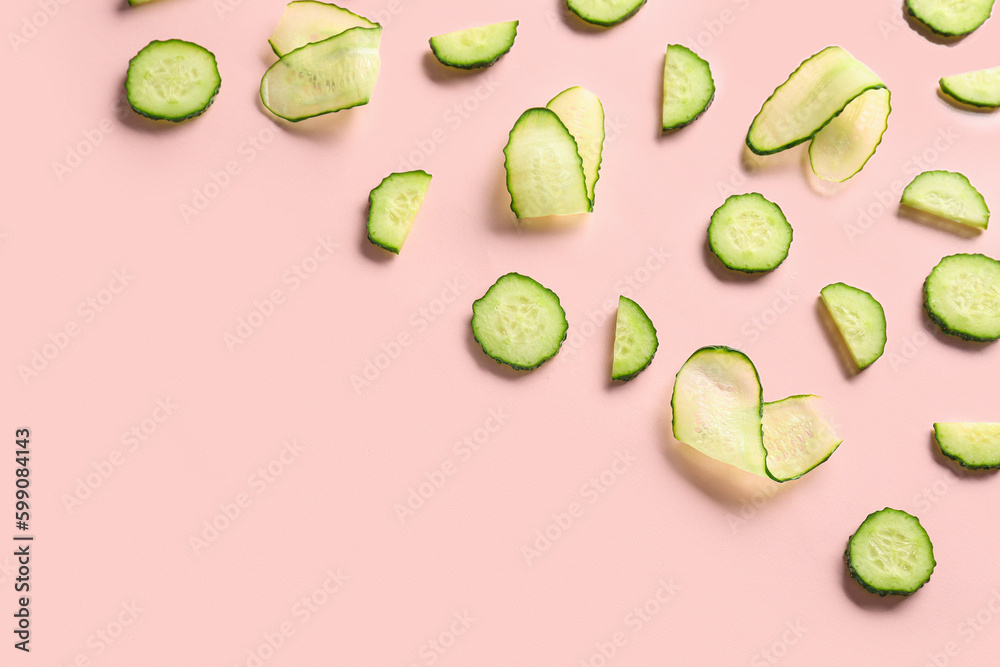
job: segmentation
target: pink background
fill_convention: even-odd
[[[918,170],[962,170],[997,207],[998,116],[957,110],[935,95],[938,76],[996,65],[997,18],[957,45],[933,43],[905,23],[899,2],[755,0],[649,4],[619,28],[596,31],[565,15],[558,1],[353,0],[349,8],[385,24],[382,73],[370,106],[294,125],[275,122],[259,109],[257,86],[272,57],[266,40],[284,5],[278,0],[168,0],[129,10],[110,0],[16,0],[3,4],[6,211],[0,224],[0,278],[5,319],[0,380],[7,445],[0,504],[13,529],[14,429],[32,428],[33,637],[30,657],[4,645],[0,664],[117,665],[698,665],[993,664],[1000,635],[1000,529],[993,517],[1000,493],[996,475],[963,475],[932,450],[932,421],[996,421],[998,346],[963,344],[932,329],[921,309],[921,281],[942,256],[962,251],[1000,255],[994,231],[970,238],[897,216],[898,191]],[[669,437],[669,399],[674,373],[696,348],[709,344],[737,345],[755,360],[769,401],[794,393],[824,394],[839,414],[845,443],[823,467],[781,488],[715,465]],[[809,183],[796,152],[751,172],[740,168],[744,133],[762,102],[801,60],[831,43],[844,46],[884,77],[895,107],[883,143],[864,171],[836,193]],[[606,108],[608,137],[594,215],[578,228],[539,234],[515,229],[504,185],[502,149],[517,115],[578,83],[600,94]],[[526,272],[561,295],[571,335],[559,355],[533,373],[516,375],[486,358],[470,335],[471,302],[505,271]],[[121,108],[126,62],[148,41],[190,39],[216,52],[224,82],[207,114],[178,126],[148,122]],[[917,514],[933,539],[939,564],[929,584],[908,600],[880,600],[847,579],[842,554],[848,537],[868,513],[888,505]],[[707,218],[729,193],[759,191],[782,206],[796,232],[789,259],[774,273],[748,281],[721,270],[704,249]],[[870,290],[885,306],[890,334],[884,357],[858,377],[845,371],[816,308],[819,288],[838,280]],[[371,247],[363,235],[367,193],[385,174],[413,165],[435,176],[417,223],[398,258]],[[710,61],[719,91],[712,106],[692,127],[659,137],[660,72],[666,44],[685,43]],[[515,48],[491,69],[471,74],[448,72],[429,56],[428,36],[514,17],[521,21]],[[623,290],[642,305],[658,327],[661,345],[652,366],[627,386],[608,385],[614,301]],[[0,607],[11,624],[13,557],[0,555]],[[51,356],[37,375],[21,376],[37,351]],[[423,490],[423,506],[401,518],[398,507]],[[231,344],[242,319],[256,325],[248,339]]]

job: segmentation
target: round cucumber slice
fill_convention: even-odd
[[[708,230],[709,245],[711,250],[727,268],[748,273],[755,273],[773,270],[783,262],[787,256],[792,240],[792,229],[779,206],[757,193],[730,196],[713,214]]]
[[[658,343],[656,330],[651,320],[637,303],[630,299],[620,296],[617,314],[613,353],[612,380],[628,381],[634,378],[650,364],[657,349]]]
[[[882,596],[891,595],[907,596],[919,589],[929,580],[936,565],[932,544],[927,533],[916,517],[900,510],[885,508],[869,515],[849,539],[845,557],[850,574],[864,589]]]
[[[976,470],[995,469],[1000,468],[1000,423],[933,423],[935,439],[944,455],[956,461],[963,467]]]
[[[173,39],[164,41],[153,40],[130,60],[125,85],[127,102],[136,113],[151,119],[178,122],[195,117],[205,112],[212,103],[221,86],[221,79],[214,54],[201,46],[184,40]]]
[[[981,26],[990,16],[994,0],[905,0],[906,8],[909,13],[935,33],[946,36],[960,36],[969,34]]]
[[[1000,262],[981,254],[957,254],[943,258],[931,272],[924,283],[924,306],[929,316],[945,333],[973,341],[992,341],[1000,338]]]
[[[517,370],[530,370],[538,367],[557,353],[566,337],[568,326],[564,310],[557,295],[530,277],[512,272],[500,277],[481,298],[473,303],[472,329],[474,337],[488,356]]]
[[[444,65],[461,69],[476,69],[490,66],[511,49],[515,40],[519,23],[515,20],[470,28],[432,37],[429,42],[433,54]]]

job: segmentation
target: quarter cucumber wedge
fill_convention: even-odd
[[[508,143],[504,149],[507,187],[511,197],[511,209],[519,219],[580,214],[588,212],[590,207],[582,160],[573,136],[555,112],[546,108],[532,108],[524,112],[511,130]]]
[[[279,58],[307,44],[322,41],[355,27],[372,28],[380,28],[378,24],[339,6],[314,0],[294,0],[287,4],[269,39],[272,49]]]
[[[651,363],[658,346],[658,342],[656,330],[651,320],[637,303],[620,295],[616,323],[612,370],[612,380],[627,381],[633,379]]]
[[[1000,67],[985,69],[942,77],[939,81],[939,85],[942,91],[954,99],[962,103],[978,107],[992,109],[1000,108]]]
[[[959,36],[971,33],[983,24],[990,16],[994,0],[905,0],[906,8],[909,13],[935,33],[946,36]]]
[[[519,22],[515,20],[466,29],[432,37],[429,41],[431,49],[436,58],[444,65],[462,69],[476,69],[490,66],[511,49],[515,40]]]
[[[924,172],[918,175],[903,191],[901,204],[940,218],[983,230],[987,229],[990,215],[990,211],[982,195],[963,174],[938,170]]]
[[[136,113],[151,119],[178,122],[200,115],[211,105],[220,88],[221,80],[215,57],[210,51],[194,43],[176,39],[162,41],[152,41],[130,60],[125,85],[127,102]]]
[[[717,460],[758,475],[766,476],[762,423],[762,388],[756,368],[745,354],[732,348],[717,346],[700,348],[686,361],[677,374],[671,399],[673,436],[678,440]]]
[[[567,0],[567,5],[570,10],[584,21],[596,25],[608,27],[616,25],[626,20],[635,14],[645,4],[646,0]]]
[[[852,357],[859,370],[867,368],[883,354],[887,339],[885,314],[881,305],[869,292],[839,282],[828,285],[821,290],[821,297]]]
[[[809,154],[812,170],[821,179],[836,182],[846,181],[859,172],[874,154],[888,126],[888,120],[891,110],[889,89],[885,88],[869,89],[851,101],[843,111],[816,133],[809,146]]]
[[[842,441],[835,429],[832,420],[821,397],[813,395],[797,395],[773,402],[763,403],[763,443],[766,451],[765,464],[767,474],[776,481],[783,482],[798,478],[826,461],[840,445]]]
[[[869,515],[849,539],[845,557],[850,574],[864,589],[882,596],[891,595],[909,596],[929,581],[936,564],[932,544],[927,533],[916,517],[900,510],[886,508]]]
[[[482,297],[473,303],[472,329],[474,337],[488,356],[517,370],[530,370],[536,368],[556,354],[566,336],[568,325],[564,311],[556,294],[533,279],[517,273],[508,273],[497,280]]]
[[[590,202],[589,211],[593,211],[596,183],[599,178],[605,134],[605,115],[602,103],[598,96],[582,86],[576,86],[565,90],[549,101],[546,107],[556,113],[576,142],[582,162],[588,198]]]
[[[884,84],[874,72],[839,46],[831,46],[806,59],[764,103],[751,125],[746,138],[746,144],[753,153],[760,155],[773,154],[811,139],[828,123],[839,114],[858,96],[871,89],[884,88]]]
[[[391,174],[383,179],[379,185],[369,194],[369,214],[367,226],[369,240],[374,244],[394,253],[399,254],[421,206],[432,179],[431,175],[421,170]]]
[[[261,82],[260,95],[263,105],[276,116],[293,122],[366,104],[373,93],[380,67],[379,47],[382,29],[354,27],[325,40],[308,44],[283,56],[267,70]]]
[[[758,193],[732,195],[713,213],[708,230],[709,245],[711,250],[727,268],[748,273],[754,273],[772,270],[781,264],[787,256],[792,239],[792,229],[780,208]]]
[[[715,95],[715,85],[708,62],[686,47],[678,44],[672,44],[667,47],[664,61],[662,113],[662,131],[668,131],[684,127],[692,122],[708,109]]]
[[[943,454],[956,461],[962,466],[969,469],[1000,469],[1000,423],[935,423],[933,427],[936,440]]]
[[[947,334],[973,341],[992,341],[1000,338],[1000,262],[981,254],[956,254],[943,258],[931,272],[924,283],[924,306],[930,318]]]

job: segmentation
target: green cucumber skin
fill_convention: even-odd
[[[753,122],[747,132],[745,143],[749,150],[757,155],[763,156],[772,155],[783,151],[810,140],[824,127],[844,110],[857,96],[846,103],[811,135],[772,149],[758,149],[753,143],[750,136],[750,132],[753,127]],[[761,106],[757,116],[776,95],[782,87],[798,73],[806,63],[821,53],[836,46],[829,46],[803,60],[789,76],[772,93]],[[886,88],[886,83],[879,83],[868,87],[858,93],[859,96],[868,90]]]
[[[727,269],[750,275],[757,275],[775,270],[786,260],[794,237],[794,230],[787,221],[787,217],[778,204],[765,198],[762,194],[755,192],[731,195],[713,212],[708,231],[708,238],[709,248],[712,252]],[[742,268],[723,258],[715,249],[712,238],[712,221],[715,217],[727,204],[734,203],[751,196],[756,196],[775,207],[789,229],[789,246],[786,250],[785,255],[779,262],[770,268],[752,269]]]
[[[693,123],[708,111],[714,101],[717,90],[714,78],[711,72],[710,63],[692,50],[685,46],[678,44],[676,45],[668,45],[668,50],[670,46],[677,46],[687,51],[703,62],[704,62],[708,71],[708,78],[712,88],[712,94],[701,111],[687,121],[680,122],[669,126],[662,126],[661,132],[666,133],[671,133]]]
[[[515,272],[509,272],[495,281],[483,296],[476,300],[473,304],[473,317],[475,313],[476,304],[484,300],[496,284],[505,276],[516,276],[530,280],[535,283],[544,290],[555,296],[557,303],[562,311],[564,319],[564,325],[561,338],[552,354],[540,360],[532,366],[519,365],[490,354],[480,340],[474,326],[473,329],[473,335],[485,354],[499,364],[508,366],[517,371],[530,371],[539,367],[558,353],[561,348],[562,343],[565,342],[568,332],[568,322],[565,321],[565,310],[562,306],[557,294],[552,290],[539,283],[529,276]]]
[[[210,108],[221,89],[221,74],[219,80],[206,105],[200,109],[181,117],[172,117],[153,113],[134,106],[128,99],[129,88],[127,77],[125,82],[126,100],[133,111],[140,116],[153,120],[163,120],[178,123],[200,116]],[[154,43],[167,43],[174,42],[192,45],[202,50],[210,56],[217,72],[218,72],[218,64],[214,53],[198,44],[185,40],[171,39],[169,40],[155,40],[139,51],[129,62],[130,66],[135,59],[147,48]]]
[[[877,594],[882,597],[890,595],[903,596],[907,596],[911,595],[928,583],[926,581],[912,591],[894,590],[881,589],[870,584],[854,569],[850,556],[851,544],[856,532],[848,539],[844,555],[845,560],[850,574],[853,579],[867,591]],[[882,510],[870,513],[863,522],[859,525],[859,529],[869,518],[886,510],[892,510],[887,507]],[[932,554],[932,572],[937,563]]]
[[[997,338],[980,337],[963,331],[951,328],[943,319],[933,312],[929,304],[928,283],[930,277],[930,273],[924,283],[924,309],[931,321],[935,324],[946,334],[954,336],[966,341],[975,342],[995,342]],[[992,259],[981,253],[971,253],[978,255]]]
[[[632,380],[637,377],[640,373],[650,366],[657,350],[659,346],[659,342],[656,329],[648,315],[635,301],[623,296],[619,298],[630,301],[642,314],[645,320],[650,326],[655,343],[653,350],[645,364],[634,372],[619,376],[613,376],[612,380],[623,382],[627,382]]]
[[[492,60],[460,64],[446,59],[443,55],[439,53],[432,38],[429,40],[429,44],[435,58],[441,63],[446,66],[458,69],[467,70],[473,70],[491,67],[512,49],[516,40],[517,32],[519,25],[519,21],[514,21],[514,34],[509,46],[504,50],[496,55]]]
[[[642,0],[629,12],[616,20],[610,21],[602,21],[586,18],[576,11],[569,1],[567,1],[567,8],[576,16],[588,24],[604,27],[612,27],[620,24],[632,17],[645,5],[646,0]]]

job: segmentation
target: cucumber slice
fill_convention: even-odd
[[[377,187],[372,190],[369,196],[369,214],[367,226],[369,240],[374,244],[394,253],[399,254],[423,201],[432,179],[431,175],[421,170],[393,173],[385,177]]]
[[[462,69],[476,69],[490,66],[511,49],[515,40],[519,23],[515,20],[466,29],[432,37],[429,41],[433,54],[444,65]]]
[[[131,6],[137,6],[147,4],[153,1],[154,0],[128,0],[128,4]]]
[[[511,198],[511,209],[519,219],[580,214],[590,211],[582,160],[572,135],[554,111],[544,108],[532,108],[522,113],[510,133],[509,140],[504,149],[507,188]]]
[[[867,368],[883,354],[887,339],[885,314],[881,305],[869,292],[839,282],[828,285],[821,290],[821,297],[859,370]]]
[[[586,22],[596,25],[607,27],[616,25],[626,20],[635,14],[645,4],[646,0],[567,0],[567,6],[573,13]]]
[[[715,95],[715,85],[708,62],[686,47],[678,44],[672,44],[667,47],[664,61],[662,111],[662,130],[667,131],[684,127],[692,122],[708,109]]]
[[[368,103],[377,80],[380,66],[379,48],[381,29],[355,27],[322,41],[308,44],[283,56],[267,70],[261,82],[260,96],[264,106],[276,116],[294,122],[350,108]]]
[[[981,194],[963,174],[938,170],[920,173],[904,190],[901,199],[902,204],[940,218],[983,230],[987,229],[990,212],[985,200]]]
[[[971,33],[983,24],[990,16],[994,0],[905,0],[906,8],[909,13],[935,33],[946,36],[961,36]]]
[[[378,24],[339,6],[314,0],[294,0],[287,4],[269,39],[272,49],[279,58],[307,44],[322,41],[355,27],[372,28],[380,28]]]
[[[763,404],[763,444],[766,452],[765,463],[767,474],[776,481],[783,482],[799,478],[827,460],[843,441],[837,434],[822,398],[814,395],[799,395]]]
[[[612,370],[612,380],[627,381],[633,379],[651,363],[658,346],[658,342],[656,330],[651,320],[637,303],[620,295],[616,321]]]
[[[787,256],[792,239],[792,229],[780,208],[757,192],[731,196],[713,213],[708,230],[709,248],[727,268],[748,273],[753,273],[773,270],[782,263]]]
[[[934,423],[933,427],[936,440],[943,454],[956,461],[962,466],[969,469],[1000,469],[1000,423]]]
[[[576,142],[582,161],[589,206],[589,211],[593,211],[596,183],[599,177],[605,134],[605,115],[603,106],[598,96],[582,86],[575,86],[562,92],[547,103],[546,107],[556,113]]]
[[[179,122],[202,114],[212,103],[220,88],[221,79],[214,54],[206,49],[194,43],[177,39],[163,41],[155,40],[142,49],[130,60],[125,83],[127,102],[136,113],[151,119]]]
[[[850,102],[867,90],[886,87],[874,72],[839,46],[830,46],[805,60],[765,102],[753,121],[746,137],[746,144],[753,153],[763,155],[776,153],[808,140],[845,109]]]
[[[472,329],[474,337],[488,356],[517,370],[530,370],[536,368],[557,353],[566,337],[568,325],[564,311],[556,294],[529,277],[513,272],[500,277],[481,298],[473,303]]]
[[[754,365],[744,353],[728,347],[717,346],[700,348],[683,365],[676,376],[671,402],[673,414],[672,427],[675,438],[715,459],[761,476],[766,476],[762,423],[762,390],[760,380]]]
[[[849,540],[845,556],[850,575],[864,588],[881,596],[892,595],[907,596],[921,588],[930,578],[936,564],[933,553],[933,546],[926,531],[916,517],[905,512],[887,507],[868,516]]]
[[[809,147],[809,154],[812,170],[821,179],[836,182],[846,181],[859,172],[874,154],[888,126],[888,118],[891,111],[890,92],[885,88],[868,90],[851,101],[845,109],[822,128],[813,138]]]
[[[1000,108],[1000,67],[990,68],[942,77],[939,81],[941,91],[962,103],[978,107],[992,109]]]
[[[929,316],[945,333],[973,341],[992,341],[1000,338],[1000,262],[981,254],[956,254],[943,258],[926,279],[924,285],[924,306]]]

